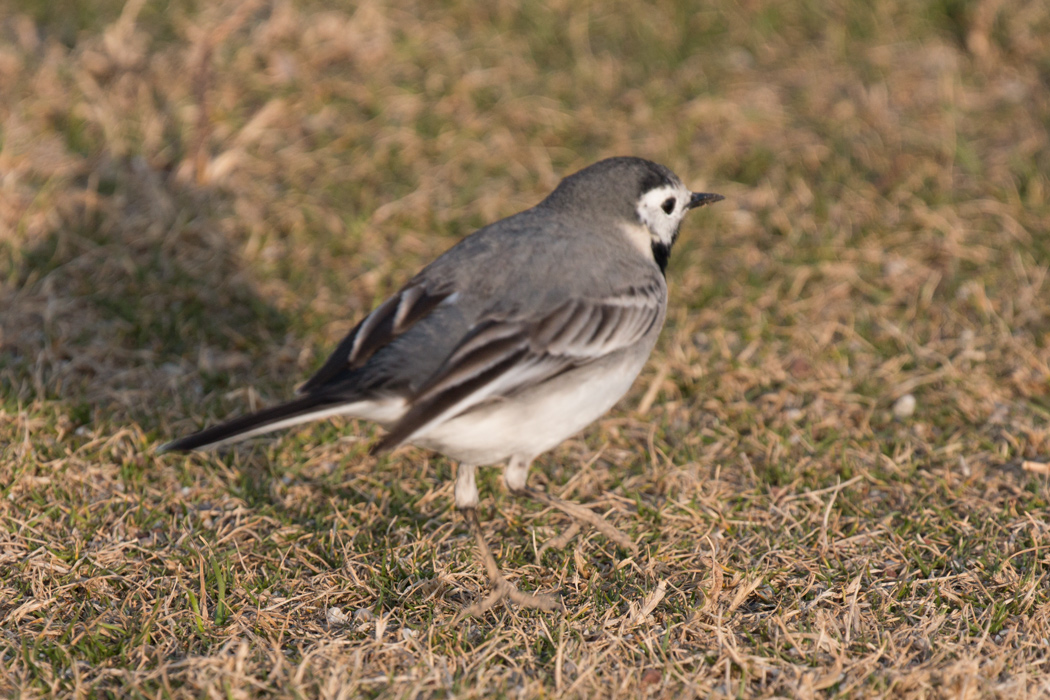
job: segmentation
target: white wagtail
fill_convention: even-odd
[[[503,476],[510,492],[529,496],[592,526],[628,550],[637,551],[634,543],[594,511],[526,486],[529,463],[606,413],[628,390],[648,358],[664,322],[667,300],[664,272],[684,215],[690,210],[723,199],[722,195],[691,192],[670,169],[640,158],[622,157],[606,159],[565,178],[547,198],[532,208],[485,227],[453,246],[356,325],[315,375],[298,390],[302,397],[164,444],[160,453],[212,447],[320,418],[343,415],[372,420],[388,430],[372,452],[409,443],[440,452],[459,462],[454,499],[473,532],[494,590],[464,613],[481,613],[505,598],[522,605],[550,610],[561,605],[555,597],[524,594],[504,579],[483,537],[475,512],[479,499],[474,473],[478,466],[508,462]]]

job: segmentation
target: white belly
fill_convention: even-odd
[[[494,400],[467,413],[437,425],[414,437],[411,442],[469,464],[482,465],[494,464],[515,456],[528,460],[552,448],[584,428],[609,410],[628,390],[647,360],[648,352],[617,359],[616,363],[591,366],[561,375],[546,384],[511,398]]]

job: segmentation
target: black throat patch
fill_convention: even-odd
[[[670,245],[654,241],[651,245],[653,256],[655,261],[659,267],[662,274],[666,275],[666,268],[669,260],[670,252]]]

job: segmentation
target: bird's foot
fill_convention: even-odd
[[[536,554],[536,560],[538,564],[541,561],[543,554],[549,549],[561,550],[568,545],[582,529],[580,522],[574,520],[571,525],[560,534],[544,543],[539,549]]]
[[[623,548],[631,552],[632,556],[637,556],[639,551],[637,545],[623,533],[597,513],[581,505],[555,497],[541,490],[525,487],[515,491],[520,494],[538,501],[543,504],[560,510],[575,521],[573,525],[561,535],[544,544],[538,552],[539,557],[548,549],[565,547],[580,530],[582,525],[588,525],[594,528],[608,539]]]
[[[546,611],[565,610],[558,596],[533,594],[522,592],[505,578],[499,569],[483,535],[474,508],[464,508],[462,511],[475,537],[479,552],[488,574],[492,591],[480,601],[470,605],[461,611],[454,620],[455,624],[470,616],[479,616],[495,607],[500,601],[507,600],[522,607]]]
[[[466,607],[456,617],[453,623],[457,623],[470,616],[480,616],[495,607],[500,601],[507,600],[521,607],[546,611],[565,610],[559,597],[551,595],[539,595],[523,592],[500,575],[496,579],[491,581],[492,591],[481,600]]]

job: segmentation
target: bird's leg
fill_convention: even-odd
[[[504,578],[496,562],[484,537],[477,515],[478,493],[475,481],[476,466],[460,464],[455,489],[456,505],[463,515],[475,537],[479,553],[488,575],[492,591],[480,601],[469,606],[460,612],[456,618],[457,622],[468,616],[479,616],[491,609],[502,600],[506,599],[523,607],[549,611],[563,608],[559,599],[553,596],[535,595],[522,592]]]
[[[555,497],[541,490],[528,487],[526,483],[530,464],[528,460],[512,457],[505,471],[505,482],[511,493],[531,498],[547,506],[555,508],[570,516],[575,522],[570,529],[541,548],[539,554],[551,547],[561,547],[568,543],[579,531],[581,524],[591,525],[608,539],[628,550],[634,555],[638,554],[637,545],[600,515],[581,505]]]

